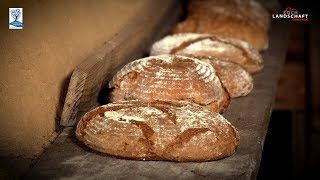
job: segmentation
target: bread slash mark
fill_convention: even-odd
[[[168,145],[165,149],[164,153],[166,154],[170,154],[170,152],[176,148],[179,148],[183,146],[183,144],[184,144],[190,141],[192,137],[193,137],[199,134],[204,133],[211,130],[208,128],[189,128],[181,133],[180,135],[176,136],[175,140],[169,144]]]
[[[242,55],[246,58],[248,59],[252,59],[247,51],[242,46],[235,43],[231,43],[225,40],[217,38],[213,36],[204,36],[206,37],[201,37],[191,40],[183,42],[183,43],[176,47],[171,50],[169,54],[176,54],[177,52],[186,48],[192,44],[193,44],[200,41],[204,40],[209,39],[213,41],[216,41],[233,46],[241,51]],[[210,57],[204,56],[192,56],[199,59],[204,58],[206,59]]]
[[[167,114],[168,119],[170,120],[175,124],[176,124],[176,120],[177,118],[175,113],[170,111],[170,108],[155,104],[156,103],[150,103],[150,106],[159,110],[166,114]]]
[[[146,138],[140,138],[139,141],[145,144],[148,150],[148,155],[155,159],[161,159],[154,151],[154,143],[150,138],[153,136],[154,132],[152,128],[148,125],[145,123],[140,121],[130,120],[129,122],[132,124],[136,125],[138,127],[142,130],[143,136]]]

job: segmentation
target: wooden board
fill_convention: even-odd
[[[230,106],[223,115],[239,130],[240,136],[240,145],[235,154],[230,157],[216,161],[198,163],[194,162],[186,163],[179,163],[159,161],[136,161],[119,159],[98,153],[94,152],[83,145],[74,137],[74,131],[73,127],[66,128],[51,147],[42,155],[39,161],[29,173],[26,178],[55,178],[60,179],[64,178],[79,179],[174,179],[255,179],[258,172],[264,142],[275,97],[276,89],[280,71],[285,59],[288,39],[288,22],[281,19],[273,22],[270,34],[270,47],[263,55],[265,66],[264,70],[260,73],[254,75],[254,89],[248,96],[233,99]]]
[[[132,22],[126,26],[123,30],[106,43],[100,49],[85,60],[74,70],[69,85],[67,94],[62,112],[60,125],[65,126],[74,126],[78,119],[87,111],[99,105],[98,99],[103,97],[99,97],[99,94],[105,85],[122,66],[129,62],[141,57],[147,53],[151,44],[156,40],[165,35],[179,20],[182,14],[182,6],[181,1],[173,0],[157,0],[149,5],[145,11],[133,18]]]

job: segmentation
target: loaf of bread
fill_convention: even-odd
[[[230,103],[230,96],[215,73],[215,71],[211,64],[198,60],[198,59],[175,55],[161,55],[157,56],[152,56],[136,60],[123,67],[113,78],[109,83],[109,88],[114,88],[110,95],[110,102],[117,102],[127,100],[139,100],[149,102],[156,100],[180,100],[193,102],[202,106],[211,111],[218,112],[222,112]]]
[[[247,42],[260,51],[268,48],[268,31],[270,24],[270,15],[267,10],[258,3],[251,0],[191,0],[188,7],[188,16],[183,22],[179,23],[173,31],[173,33],[184,33],[188,32],[213,34],[243,40]]]
[[[250,74],[240,66],[237,64],[228,61],[224,61],[219,59],[200,59],[209,63],[213,66],[216,71],[217,76],[219,77],[222,83],[226,88],[232,98],[238,97],[241,96],[245,96],[250,93],[253,88],[253,80]]]
[[[248,71],[248,72],[253,73],[260,71],[263,67],[263,63],[262,58],[258,51],[251,46],[247,43],[243,41],[235,39],[228,38],[224,38],[220,36],[211,35],[207,34],[187,33],[181,33],[167,36],[152,45],[150,55],[171,54],[175,54],[193,57],[210,59],[211,58],[217,58],[233,62],[238,64]]]
[[[111,155],[127,159],[144,160],[160,160],[177,161],[181,162],[186,161],[207,161],[220,159],[232,155],[235,151],[239,144],[239,135],[237,131],[224,117],[217,113],[206,110],[196,104],[180,101],[157,101],[148,103],[139,101],[126,101],[124,102],[112,103],[97,108],[85,114],[78,123],[76,131],[76,137],[83,143],[94,150]]]

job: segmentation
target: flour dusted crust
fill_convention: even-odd
[[[228,61],[224,61],[219,59],[200,59],[203,61],[210,63],[215,68],[216,72],[221,81],[226,88],[232,98],[243,96],[245,96],[250,93],[253,88],[253,81],[252,77],[247,71],[237,64]]]
[[[243,40],[249,43],[255,48],[259,50],[263,50],[268,48],[268,31],[270,24],[270,15],[267,10],[258,3],[254,1],[246,0],[193,0],[189,3],[187,19],[180,23],[179,23],[173,31],[173,33],[183,33],[188,32],[213,34]]]
[[[196,104],[180,101],[157,101],[148,103],[139,101],[127,101],[109,104],[97,108],[85,114],[79,122],[76,129],[76,137],[83,143],[94,150],[111,155],[128,159],[145,160],[191,161],[207,161],[220,159],[232,155],[235,151],[239,144],[239,135],[237,131],[224,117],[217,113],[206,110]]]
[[[114,88],[110,96],[110,102],[117,102],[125,100],[139,100],[148,102],[156,100],[182,100],[196,103],[212,111],[221,112],[228,107],[230,100],[229,94],[225,89],[220,80],[216,75],[214,69],[211,64],[198,60],[198,59],[175,55],[161,55],[157,56],[152,56],[136,60],[123,67],[113,78],[109,83],[109,88]]]
[[[240,65],[244,68],[251,73],[255,73],[259,71],[263,68],[263,63],[262,58],[258,51],[246,42],[241,40],[206,34],[190,33],[181,33],[167,36],[157,42],[154,43],[151,49],[151,55],[170,54],[174,54],[200,58],[218,58],[236,63]]]

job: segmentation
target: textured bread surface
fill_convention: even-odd
[[[189,32],[214,34],[243,40],[251,44],[255,48],[259,50],[263,50],[268,48],[268,31],[270,24],[270,15],[267,10],[258,3],[254,1],[238,0],[193,0],[189,2],[188,11],[188,16],[183,22],[179,23],[173,31],[173,33],[182,33]]]
[[[241,96],[245,96],[250,93],[253,88],[253,81],[252,77],[247,71],[237,64],[228,61],[224,61],[219,59],[202,59],[200,60],[205,61],[212,64],[216,71],[216,73],[227,90],[232,98],[238,97]]]
[[[101,106],[85,114],[83,118],[78,123],[76,131],[76,135],[78,139],[89,147],[97,151],[111,155],[128,159],[145,160],[191,161],[207,161],[220,159],[232,155],[236,150],[239,144],[239,135],[236,129],[220,114],[206,110],[196,104],[180,101],[156,101],[147,103],[139,101],[125,101],[123,102],[113,103]]]
[[[150,54],[153,55],[170,54],[174,54],[200,58],[218,58],[236,63],[244,68],[251,73],[255,73],[263,69],[263,61],[261,56],[258,51],[251,46],[251,45],[244,41],[236,39],[207,34],[191,33],[181,33],[179,34],[169,35],[158,41],[153,44]]]
[[[157,56],[152,56],[136,60],[123,67],[113,78],[109,83],[109,88],[114,88],[110,96],[110,102],[117,102],[125,100],[139,100],[149,102],[156,100],[182,100],[196,103],[206,108],[211,111],[218,112],[222,112],[230,103],[230,96],[215,73],[215,71],[211,64],[193,58],[175,55],[161,55]]]

